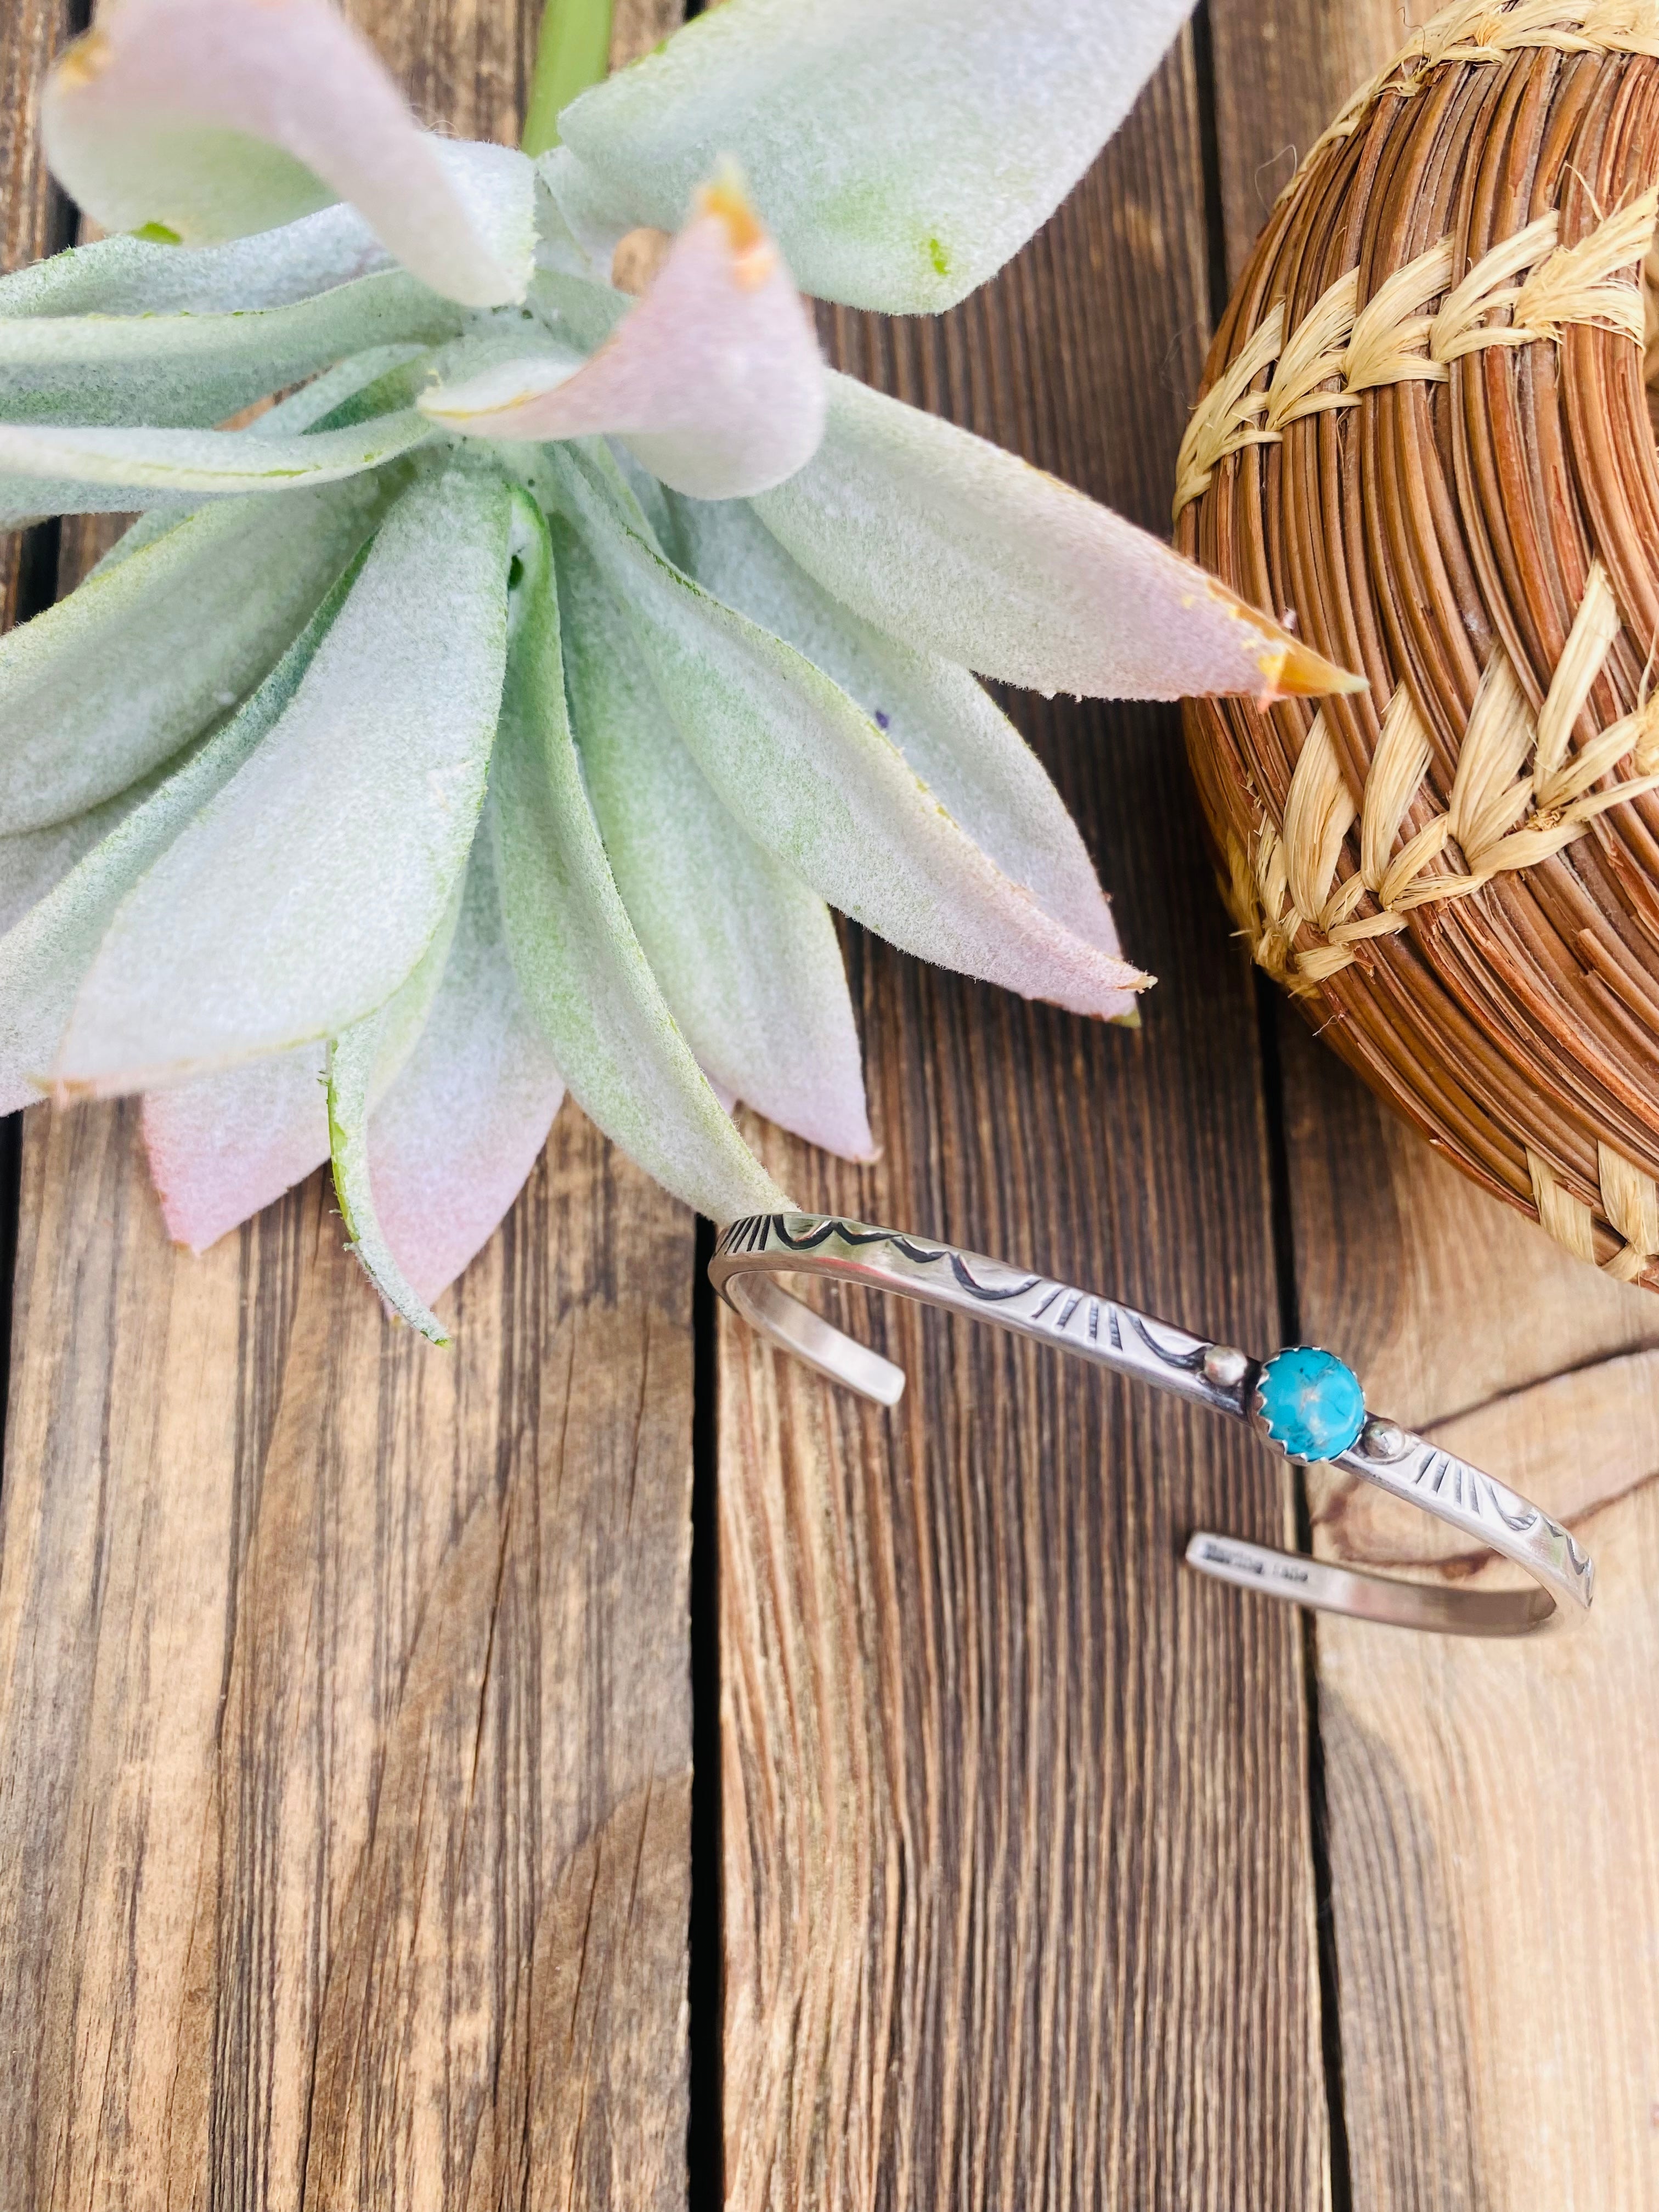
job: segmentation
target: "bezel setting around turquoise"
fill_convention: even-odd
[[[1294,1345],[1278,1351],[1259,1369],[1252,1404],[1254,1425],[1290,1459],[1313,1465],[1334,1460],[1357,1445],[1366,1427],[1367,1412],[1363,1388],[1352,1370],[1336,1355],[1318,1346]]]

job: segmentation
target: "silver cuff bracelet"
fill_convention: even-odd
[[[835,1382],[880,1405],[894,1405],[904,1389],[903,1371],[831,1326],[769,1279],[780,1275],[828,1275],[987,1321],[1249,1424],[1292,1461],[1339,1466],[1419,1508],[1525,1569],[1538,1586],[1531,1590],[1472,1591],[1409,1583],[1203,1531],[1192,1535],[1186,1563],[1208,1576],[1305,1606],[1419,1629],[1486,1637],[1523,1634],[1579,1618],[1591,1605],[1594,1565],[1566,1528],[1492,1476],[1366,1409],[1359,1381],[1340,1359],[1316,1346],[1291,1346],[1264,1362],[1189,1334],[1121,1304],[987,1257],[883,1228],[826,1217],[785,1212],[737,1221],[721,1234],[708,1269],[713,1285],[764,1337]]]

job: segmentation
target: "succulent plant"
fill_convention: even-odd
[[[370,47],[320,0],[122,0],[58,63],[42,106],[51,166],[107,236],[0,281],[0,527],[62,513],[139,513],[82,586],[0,645],[0,1103],[136,1092],[169,1232],[200,1249],[331,1156],[342,1212],[368,1270],[398,1312],[441,1339],[429,1303],[489,1234],[537,1157],[564,1090],[662,1184],[717,1219],[784,1202],[730,1119],[732,1098],[843,1154],[870,1152],[860,1054],[830,907],[917,955],[1097,1017],[1123,1016],[1139,987],[1078,834],[1035,757],[970,672],[1051,691],[1136,696],[1327,690],[1340,675],[1156,540],[997,447],[825,369],[799,291],[898,314],[944,309],[990,275],[1054,209],[1117,123],[1186,12],[1182,0],[733,0],[564,109],[550,152],[445,142],[420,130]]]

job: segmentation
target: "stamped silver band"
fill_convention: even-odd
[[[1493,1477],[1364,1408],[1352,1371],[1314,1347],[1297,1347],[1266,1363],[1180,1329],[1122,1304],[980,1255],[879,1227],[822,1216],[782,1213],[738,1220],[722,1232],[708,1269],[712,1284],[763,1336],[829,1378],[883,1406],[895,1404],[904,1389],[903,1371],[823,1321],[771,1279],[781,1275],[827,1275],[944,1308],[1031,1338],[1265,1430],[1264,1378],[1287,1357],[1325,1362],[1355,1397],[1358,1435],[1328,1461],[1418,1507],[1526,1570],[1538,1587],[1527,1590],[1474,1591],[1410,1583],[1200,1531],[1189,1540],[1186,1563],[1206,1575],[1302,1605],[1412,1628],[1483,1637],[1524,1634],[1580,1618],[1591,1604],[1594,1565],[1567,1529]]]

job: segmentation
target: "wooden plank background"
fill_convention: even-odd
[[[912,1382],[895,1415],[855,1407],[725,1322],[720,1398],[726,1923],[726,2183],[739,2205],[1322,2205],[1325,2156],[1298,1622],[1198,1585],[1176,1563],[1193,1525],[1283,1537],[1289,1490],[1243,1434],[1011,1340],[902,1306],[870,1319]],[[779,1176],[803,1200],[1007,1255],[1251,1345],[1277,1334],[1266,1144],[1252,1000],[1200,848],[1175,711],[1013,702],[1093,845],[1133,954],[1162,978],[1138,1032],[1085,1023],[859,945],[857,981],[879,1164],[860,1173],[768,1137]],[[1198,76],[1183,40],[1115,144],[1044,234],[981,295],[943,320],[875,326],[838,314],[832,331],[844,365],[1011,447],[1154,528],[1164,528],[1175,449],[1204,350],[1208,289]]]
[[[445,1359],[383,1323],[316,1180],[199,1261],[166,1247],[125,1108],[27,1117],[0,1557],[0,2210],[496,2206],[1121,2208],[1638,2208],[1659,2201],[1659,1826],[1654,1795],[1659,1304],[1596,1279],[1450,1175],[1254,988],[1207,878],[1172,712],[1013,702],[1093,843],[1132,951],[1163,977],[1139,1030],[1104,1030],[923,968],[848,933],[881,1161],[843,1169],[755,1124],[750,1133],[801,1197],[1008,1253],[1260,1347],[1299,1326],[1355,1358],[1382,1403],[1507,1470],[1595,1541],[1602,1577],[1589,1638],[1490,1651],[1297,1618],[1182,1576],[1179,1544],[1195,1522],[1278,1539],[1295,1524],[1291,1486],[1225,1426],[914,1309],[846,1312],[912,1376],[896,1414],[856,1407],[757,1346],[701,1288],[692,1224],[567,1109],[521,1200],[453,1296],[459,1348]],[[1403,33],[1389,0],[1213,0],[1057,221],[982,295],[938,322],[824,319],[842,365],[997,438],[1157,528],[1211,316],[1297,150]],[[368,0],[355,9],[432,121],[506,139],[520,107],[535,9],[505,0]],[[9,266],[63,234],[32,147],[33,90],[70,22],[64,0],[15,0],[0,31],[0,219]],[[1389,1557],[1394,1528],[1343,1492],[1310,1501],[1317,1542],[1346,1556]],[[41,603],[50,540],[5,570],[8,607]],[[687,1635],[694,1449],[701,1455],[697,1638]],[[617,42],[650,44],[670,17],[642,0]],[[701,1813],[691,1821],[694,1655]]]

